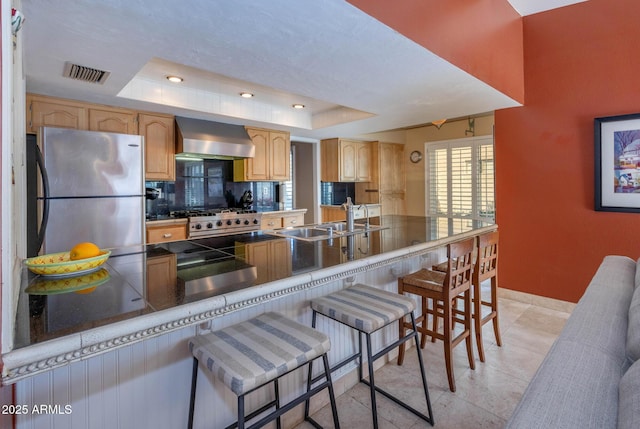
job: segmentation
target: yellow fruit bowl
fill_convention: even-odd
[[[70,260],[69,252],[61,252],[38,256],[26,259],[25,262],[26,267],[33,273],[45,276],[68,277],[92,272],[98,270],[100,266],[104,264],[111,254],[110,250],[102,250],[99,256],[76,260]]]
[[[110,279],[110,273],[104,268],[99,268],[97,271],[82,275],[77,275],[72,277],[58,278],[54,278],[46,277],[38,278],[34,281],[26,288],[25,292],[32,295],[47,295],[73,292],[80,293],[91,293],[96,287],[105,283]]]

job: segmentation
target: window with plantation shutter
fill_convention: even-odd
[[[441,231],[443,235],[460,232],[468,228],[466,224],[474,220],[495,220],[495,199],[493,149],[493,137],[474,137],[474,138],[432,143],[425,144],[427,159],[425,166],[427,215],[441,218],[433,220],[437,223],[437,230]]]

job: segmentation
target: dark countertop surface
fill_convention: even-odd
[[[119,322],[128,321],[143,315],[178,309],[189,304],[267,283],[428,242],[447,238],[454,235],[493,225],[492,223],[458,219],[399,216],[382,216],[381,221],[382,230],[314,242],[276,237],[265,232],[257,232],[144,246],[136,251],[113,252],[95,279],[95,285],[83,283],[79,291],[76,278],[48,278],[36,275],[24,269],[17,312],[14,343],[14,350]]]

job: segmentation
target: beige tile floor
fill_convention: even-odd
[[[435,426],[442,429],[487,428],[502,428],[517,404],[527,385],[562,328],[570,313],[534,304],[501,297],[498,302],[503,347],[497,347],[491,323],[487,324],[483,328],[486,362],[480,362],[474,348],[476,370],[469,369],[464,344],[458,345],[454,351],[454,368],[457,390],[454,394],[449,391],[441,342],[428,342],[422,353],[426,368]],[[404,365],[399,367],[394,359],[376,371],[376,383],[399,395],[421,411],[427,412],[419,376],[416,352],[412,349],[407,352]],[[359,383],[337,397],[338,411],[341,427],[351,429],[372,428],[369,391],[365,384]],[[427,423],[382,396],[377,394],[379,425],[380,429],[409,429],[430,427]],[[325,428],[333,428],[330,408],[326,406],[312,416]],[[306,422],[297,425],[295,429],[309,429],[313,426]]]

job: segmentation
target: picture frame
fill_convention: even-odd
[[[624,115],[594,118],[595,166],[595,211],[601,211],[635,213],[640,213],[640,113]]]

